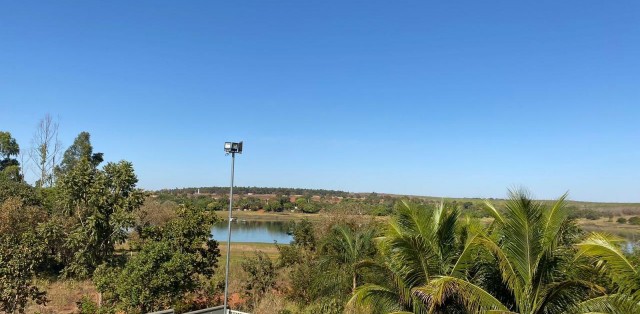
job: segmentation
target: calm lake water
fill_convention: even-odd
[[[292,235],[287,234],[291,227],[291,222],[275,221],[234,221],[231,226],[232,230],[232,242],[245,243],[249,242],[260,243],[274,243],[274,241],[283,244],[289,244],[293,239]],[[220,242],[226,242],[227,236],[227,222],[223,221],[215,225],[212,230],[212,235],[214,239]],[[627,234],[621,234],[620,236],[627,239],[627,243],[623,243],[623,250],[630,252],[640,249],[640,243],[635,235]]]
[[[283,244],[289,244],[293,237],[287,233],[290,229],[290,222],[274,221],[233,221],[231,225],[231,242],[246,242],[269,243],[274,243],[274,241]],[[214,239],[220,242],[226,242],[227,238],[227,222],[225,221],[215,225],[212,230],[212,235]]]

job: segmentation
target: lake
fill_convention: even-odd
[[[288,235],[292,222],[280,221],[233,221],[231,226],[232,230],[232,242],[241,243],[253,242],[254,243],[273,243],[276,241],[281,244],[289,244],[293,239],[292,235]],[[227,221],[216,223],[212,229],[212,235],[214,239],[220,242],[226,242],[227,236]],[[632,252],[638,249],[637,235],[633,234],[620,234],[619,236],[628,239],[623,245],[623,249],[627,252]]]
[[[259,243],[274,243],[274,241],[283,244],[288,244],[292,241],[293,237],[288,234],[291,224],[290,222],[276,221],[233,221],[231,224],[231,243],[238,243],[254,242]],[[216,223],[212,229],[212,235],[214,239],[220,242],[227,242],[227,221]]]

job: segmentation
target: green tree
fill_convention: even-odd
[[[310,203],[305,203],[302,207],[298,206],[299,209],[305,213],[311,213],[309,214],[318,213],[320,210],[320,206],[317,204],[313,202],[308,202]]]
[[[56,172],[57,176],[61,176],[67,173],[71,170],[82,160],[87,160],[95,169],[103,160],[103,153],[93,153],[93,147],[90,141],[90,134],[87,132],[81,132],[75,139],[72,145],[67,148],[63,155],[60,165],[56,167]]]
[[[245,258],[241,263],[242,270],[248,275],[242,285],[245,297],[247,298],[247,302],[251,305],[248,309],[251,310],[255,309],[258,303],[267,292],[274,287],[276,275],[276,267],[268,256],[263,251],[254,251],[254,258]]]
[[[293,236],[294,238],[292,244],[309,250],[315,250],[317,243],[314,231],[313,225],[308,219],[304,219],[297,223],[296,222],[293,232]]]
[[[41,263],[45,249],[42,243],[42,237],[37,231],[37,226],[46,220],[46,212],[37,206],[25,204],[23,200],[18,197],[10,197],[0,203],[0,312],[11,313],[24,313],[27,302],[31,300],[39,304],[46,304],[47,300],[45,292],[41,291],[33,281],[37,267]]]
[[[76,220],[75,227],[71,230],[65,246],[75,253],[70,264],[65,269],[65,274],[74,274],[82,277],[90,275],[95,268],[104,262],[110,261],[114,256],[115,245],[124,242],[128,235],[128,230],[134,226],[135,218],[133,212],[143,204],[143,193],[136,188],[137,179],[131,163],[124,161],[116,163],[108,163],[102,170],[94,168],[88,159],[83,158],[69,173],[60,178],[59,186],[66,212]]]
[[[268,200],[265,206],[265,211],[270,212],[279,212],[283,210],[283,208],[281,204],[276,200]]]
[[[103,299],[106,305],[129,313],[143,313],[173,307],[189,308],[189,295],[198,292],[205,282],[213,276],[220,255],[217,242],[210,237],[210,230],[216,220],[215,214],[196,208],[187,207],[178,209],[177,218],[162,226],[146,226],[141,229],[140,242],[131,244],[139,251],[122,266],[109,266],[105,263],[97,269],[94,275],[94,280],[98,288],[103,294]]]
[[[375,229],[369,227],[361,228],[357,228],[344,224],[340,224],[332,227],[330,232],[320,249],[320,262],[324,269],[334,269],[338,271],[340,275],[351,279],[351,293],[355,292],[358,282],[359,274],[361,270],[359,266],[363,261],[373,258],[376,251],[374,245],[373,240],[376,235]]]
[[[33,187],[23,182],[19,182],[5,178],[0,178],[0,203],[8,199],[13,197],[17,197],[27,205],[40,205],[41,201]]]
[[[19,146],[16,140],[12,137],[10,132],[6,132],[0,131],[0,175],[15,181],[21,181],[22,177],[20,169],[20,165],[16,157],[20,154],[20,150]]]

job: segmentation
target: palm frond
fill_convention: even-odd
[[[497,244],[487,237],[479,237],[477,240],[482,246],[495,256],[498,262],[498,266],[499,268],[504,282],[510,290],[517,294],[521,291],[524,284],[514,268],[511,261],[508,257]]]
[[[583,256],[595,257],[604,261],[605,265],[602,265],[609,271],[606,271],[615,283],[619,284],[623,288],[636,290],[640,289],[638,271],[634,266],[624,255],[620,248],[616,243],[618,239],[598,233],[592,233],[583,241],[577,245],[578,249],[576,256],[577,259]]]
[[[356,308],[366,306],[370,307],[381,313],[399,312],[403,310],[400,305],[399,300],[400,296],[393,290],[380,285],[370,284],[365,284],[365,285],[358,287],[349,301],[348,301],[347,306],[351,306]]]
[[[425,286],[419,287],[413,289],[413,294],[422,300],[425,305],[432,309],[444,306],[446,302],[455,299],[460,300],[469,312],[474,313],[479,313],[491,310],[497,310],[508,311],[507,307],[489,293],[480,287],[469,282],[463,279],[447,276],[443,276],[435,279],[430,282]]]
[[[493,217],[495,221],[496,221],[502,224],[505,220],[502,216],[502,214],[496,209],[494,205],[487,200],[484,201],[485,208],[491,217]]]
[[[619,314],[640,313],[640,304],[636,301],[631,300],[624,295],[615,294],[611,295],[608,295],[592,298],[579,303],[568,312],[571,314],[596,313]]]
[[[544,225],[543,236],[543,244],[545,252],[550,252],[555,248],[560,238],[559,233],[569,214],[566,204],[567,192],[560,197],[549,210],[543,212]]]
[[[479,241],[480,235],[474,233],[467,241],[462,251],[458,257],[450,272],[449,271],[449,276],[460,278],[463,274],[462,272],[472,266],[476,262],[474,259],[481,243],[481,241]]]
[[[576,304],[580,303],[585,297],[585,293],[590,292],[601,294],[604,294],[605,290],[604,288],[589,281],[581,280],[564,280],[566,281],[555,282],[548,285],[543,289],[541,301],[534,310],[539,314],[550,313],[560,313]]]

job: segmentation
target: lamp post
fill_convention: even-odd
[[[242,141],[238,143],[232,142],[225,142],[224,149],[226,154],[232,154],[231,173],[230,198],[229,208],[228,225],[228,230],[227,247],[225,283],[224,304],[224,310],[225,314],[229,312],[227,303],[228,297],[229,271],[230,256],[231,228],[232,211],[233,201],[234,172],[235,157],[235,153],[242,154],[243,143]]]

